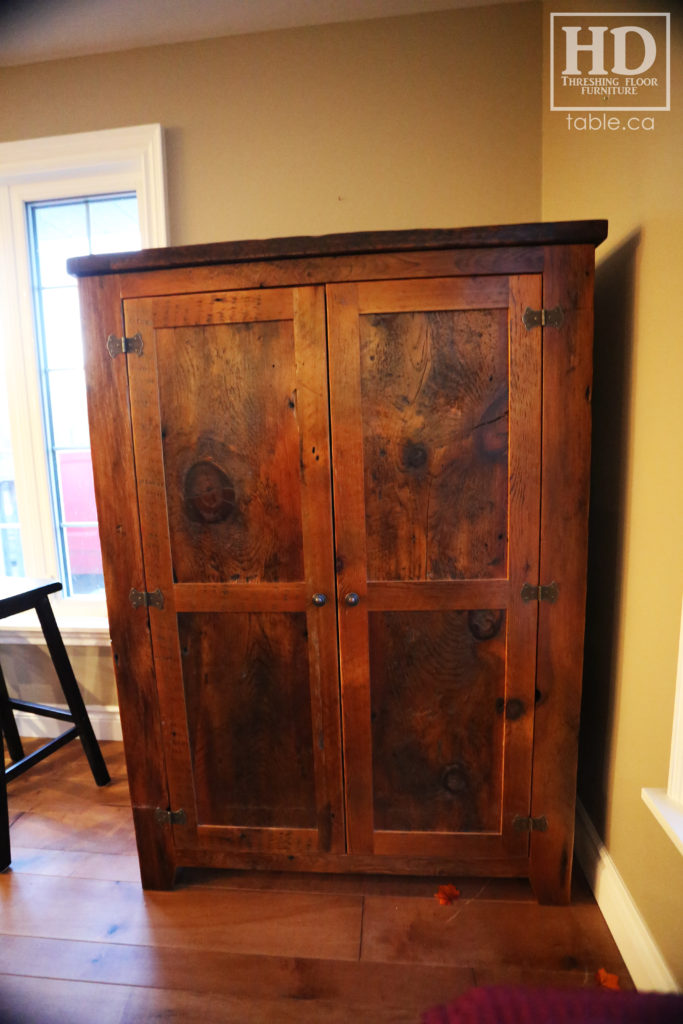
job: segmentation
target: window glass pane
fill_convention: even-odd
[[[104,590],[101,551],[97,526],[91,527],[65,527],[67,553],[71,591],[74,596],[104,597]]]
[[[14,468],[11,447],[10,428],[6,397],[6,380],[4,372],[3,353],[0,347],[0,575],[22,575],[24,571],[15,487]]]
[[[110,198],[104,201],[94,201],[89,206],[92,252],[118,252],[139,249],[141,245],[136,196],[128,197]]]
[[[102,566],[98,532],[91,459],[89,450],[76,451],[62,451],[58,453],[59,481],[62,497],[66,554],[73,594],[81,596],[103,596]]]
[[[63,499],[63,514],[66,522],[96,524],[97,520],[91,459],[89,449],[80,451],[62,451],[58,453],[58,461],[60,483]]]
[[[66,261],[69,257],[88,254],[90,250],[88,238],[87,207],[83,201],[63,203],[37,204],[33,207],[34,216],[36,251],[35,256],[39,271],[37,283],[42,287],[53,287],[61,285],[74,285],[74,280],[66,271]]]
[[[77,285],[73,284],[69,287],[61,287],[42,290],[42,303],[46,368],[50,369],[69,368],[80,368],[83,364],[83,354]]]
[[[83,370],[50,370],[47,375],[53,438],[55,449],[67,447],[88,447],[89,441],[86,395]]]
[[[35,316],[42,384],[45,433],[49,459],[53,510],[61,575],[67,595],[103,596],[103,582],[92,478],[77,281],[66,273],[66,259],[78,255],[139,249],[141,245],[136,195],[125,195],[84,197],[80,199],[32,204],[28,209],[32,256]]]

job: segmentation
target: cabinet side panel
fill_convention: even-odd
[[[539,902],[569,902],[572,861],[585,604],[590,458],[594,251],[592,246],[547,248],[542,305],[549,310],[561,305],[564,316],[560,327],[545,327],[543,339],[543,414],[540,582],[558,584],[558,597],[556,603],[541,602],[539,609],[538,664],[532,803],[532,817],[546,817],[548,830],[533,832],[531,842],[531,879]]]
[[[134,611],[127,598],[132,587],[145,590],[128,398],[126,356],[110,357],[105,343],[110,332],[123,333],[119,284],[117,277],[83,279],[79,282],[93,467],[108,613],[126,757],[143,883],[146,888],[166,888],[173,882],[174,860],[170,828],[158,826],[154,820],[154,809],[168,807],[168,800],[157,696],[147,614],[142,609]]]

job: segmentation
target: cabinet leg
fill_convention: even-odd
[[[552,837],[547,833],[533,834],[531,838],[531,850],[529,878],[535,897],[540,904],[551,905],[568,905],[571,899],[571,888],[573,831]]]
[[[133,807],[133,814],[143,888],[147,890],[169,890],[173,888],[177,868],[170,826],[160,826],[154,816],[154,809],[143,807]]]

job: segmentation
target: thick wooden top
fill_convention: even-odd
[[[68,272],[78,277],[195,266],[202,266],[251,261],[335,255],[350,255],[437,249],[590,244],[597,245],[607,237],[607,220],[574,221],[461,228],[349,233],[229,242],[142,250],[134,252],[77,257],[67,260]]]

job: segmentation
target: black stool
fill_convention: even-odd
[[[47,595],[63,589],[61,582],[21,578],[3,577],[0,581],[0,620],[32,608],[36,611],[47,647],[63,692],[69,710],[65,711],[58,708],[10,698],[0,665],[0,735],[4,734],[12,764],[5,769],[0,780],[0,871],[10,864],[9,826],[6,793],[6,784],[75,738],[80,738],[94,778],[99,787],[109,783],[110,777],[86,710],[74,673]],[[14,710],[19,710],[72,723],[72,727],[44,744],[31,754],[26,755],[14,720]]]

